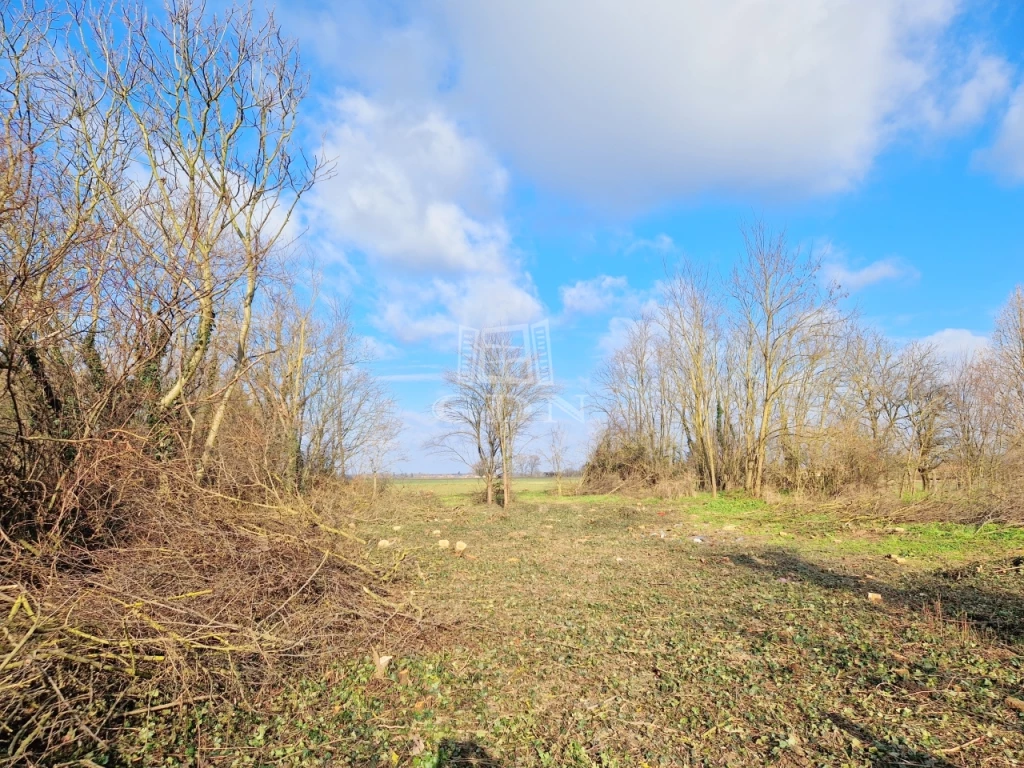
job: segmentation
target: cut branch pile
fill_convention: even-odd
[[[937,493],[906,500],[894,496],[875,493],[844,494],[832,500],[823,500],[810,496],[802,498],[793,496],[786,497],[785,505],[821,514],[829,514],[839,520],[850,522],[859,520],[886,521],[892,524],[909,523],[948,522],[969,525],[983,525],[991,523],[1016,526],[1024,523],[1024,495],[1019,487],[1011,486],[998,491],[988,490],[965,493],[961,492]]]
[[[211,698],[246,706],[263,685],[300,666],[317,667],[344,651],[370,646],[383,624],[406,621],[402,606],[391,601],[388,588],[401,570],[401,555],[390,568],[374,564],[365,557],[360,541],[311,510],[234,502],[199,492],[176,500],[155,500],[131,522],[131,538],[102,549],[63,551],[53,556],[6,545],[0,554],[0,765],[53,763],[74,758],[105,744],[130,718],[170,700],[186,703]]]

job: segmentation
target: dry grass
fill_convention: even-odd
[[[1003,766],[1024,759],[1019,714],[1006,700],[1019,698],[1021,639],[1024,635],[1024,589],[1015,570],[971,572],[955,581],[944,575],[952,562],[1002,563],[1021,546],[1022,537],[970,539],[966,529],[952,552],[927,525],[891,533],[886,521],[858,528],[819,515],[803,524],[800,514],[734,498],[639,504],[625,498],[579,498],[518,505],[503,513],[459,504],[425,507],[415,500],[366,535],[397,535],[401,546],[420,547],[416,596],[436,614],[459,619],[463,631],[438,637],[427,651],[390,644],[386,649],[398,665],[382,686],[366,663],[346,667],[340,687],[311,691],[290,717],[308,723],[304,712],[341,708],[337,718],[360,737],[344,741],[342,765],[376,765],[382,760],[409,767],[459,765],[466,754],[490,766],[754,766]],[[430,546],[434,532],[468,542],[467,560]],[[289,765],[331,764],[306,736],[307,754]],[[282,728],[274,735],[283,742],[303,737]],[[917,552],[900,562],[885,555]]]

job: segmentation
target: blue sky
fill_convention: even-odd
[[[443,392],[439,373],[454,365],[457,327],[548,321],[552,331],[552,361],[566,398],[574,401],[627,324],[651,300],[667,263],[684,256],[727,271],[741,248],[739,226],[757,216],[788,232],[792,245],[823,255],[826,274],[842,283],[866,320],[899,342],[928,338],[947,354],[984,347],[994,312],[1024,276],[1024,3],[938,0],[559,0],[441,0],[425,3],[348,1],[279,3],[276,13],[286,32],[298,39],[313,82],[303,126],[305,144],[335,160],[337,173],[304,200],[300,216],[309,248],[328,272],[327,289],[351,301],[355,323],[379,355],[374,369],[391,384],[403,410],[405,470],[447,470],[452,465],[419,449],[436,429],[429,407]],[[588,428],[566,418],[581,452]]]

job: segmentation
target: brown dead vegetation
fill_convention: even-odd
[[[1009,486],[994,490],[979,491],[968,495],[955,490],[945,494],[933,493],[907,500],[901,499],[891,494],[880,494],[876,492],[850,492],[829,500],[807,496],[776,498],[772,500],[782,506],[829,514],[840,520],[856,520],[887,521],[893,524],[912,523],[946,522],[981,526],[989,523],[1017,526],[1024,524],[1024,488]]]
[[[296,497],[292,506],[243,502],[169,479],[164,472],[163,481],[125,501],[123,527],[101,547],[36,547],[26,542],[5,549],[1,560],[0,609],[4,614],[0,644],[0,764],[53,762],[101,745],[125,720],[146,710],[158,690],[162,701],[220,700],[244,707],[264,685],[298,671],[314,677],[326,661],[370,647],[385,624],[393,631],[420,618],[392,599],[391,586],[403,573],[404,556],[397,552],[388,565],[372,564],[365,556],[364,543],[347,531],[345,517]]]

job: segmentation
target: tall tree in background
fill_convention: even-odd
[[[346,478],[356,472],[369,472],[376,478],[382,471],[382,460],[392,451],[400,429],[392,396],[364,367],[372,358],[354,330],[347,310],[336,306],[324,306],[314,285],[305,307],[299,304],[293,288],[275,291],[274,298],[256,318],[257,337],[254,360],[242,382],[243,391],[264,414],[262,422],[274,426],[275,459],[267,464],[273,469],[271,481],[289,491],[302,491],[324,477]]]
[[[694,457],[704,488],[717,497],[718,483],[718,449],[715,424],[719,400],[720,356],[722,340],[719,320],[723,312],[715,298],[707,271],[686,265],[667,282],[660,318],[667,335],[667,352],[680,421],[688,425],[683,429],[690,439],[690,454]]]
[[[677,417],[667,344],[659,324],[652,316],[643,315],[633,322],[622,345],[598,371],[595,377],[597,389],[592,396],[595,410],[604,415],[606,427],[600,443],[603,451],[614,464],[623,466],[619,459],[629,455],[630,472],[651,479],[666,475],[679,457],[680,425]]]
[[[746,410],[749,416],[744,425],[746,449],[744,487],[755,495],[762,495],[769,442],[780,425],[773,423],[788,392],[808,370],[807,361],[818,356],[819,340],[828,335],[839,322],[836,294],[830,288],[823,289],[819,280],[820,260],[804,256],[790,248],[784,232],[773,232],[761,221],[744,229],[745,254],[733,272],[731,294],[736,306],[737,338],[742,340],[743,350]]]
[[[557,422],[552,427],[550,431],[546,456],[549,462],[551,475],[555,478],[556,486],[556,493],[560,498],[563,494],[563,479],[566,469],[568,454],[567,434],[564,424]]]
[[[452,427],[429,443],[431,447],[455,455],[482,476],[485,482],[487,503],[493,503],[495,478],[500,475],[502,484],[502,507],[508,507],[512,497],[512,477],[519,447],[528,427],[539,418],[555,391],[554,387],[539,379],[535,360],[507,332],[485,332],[478,336],[464,370],[448,372],[445,379],[453,393],[443,401],[440,417]]]
[[[897,435],[901,441],[906,463],[906,479],[908,487],[913,491],[919,479],[924,492],[932,488],[933,472],[944,462],[949,444],[949,398],[948,383],[943,365],[933,346],[920,342],[910,344],[901,351],[898,359],[899,373],[897,380],[899,388],[896,393],[897,411]]]
[[[993,337],[993,346],[996,363],[1007,386],[1007,396],[1008,415],[1018,439],[1017,447],[1022,447],[1020,440],[1024,440],[1024,287],[1018,285],[997,315]]]

